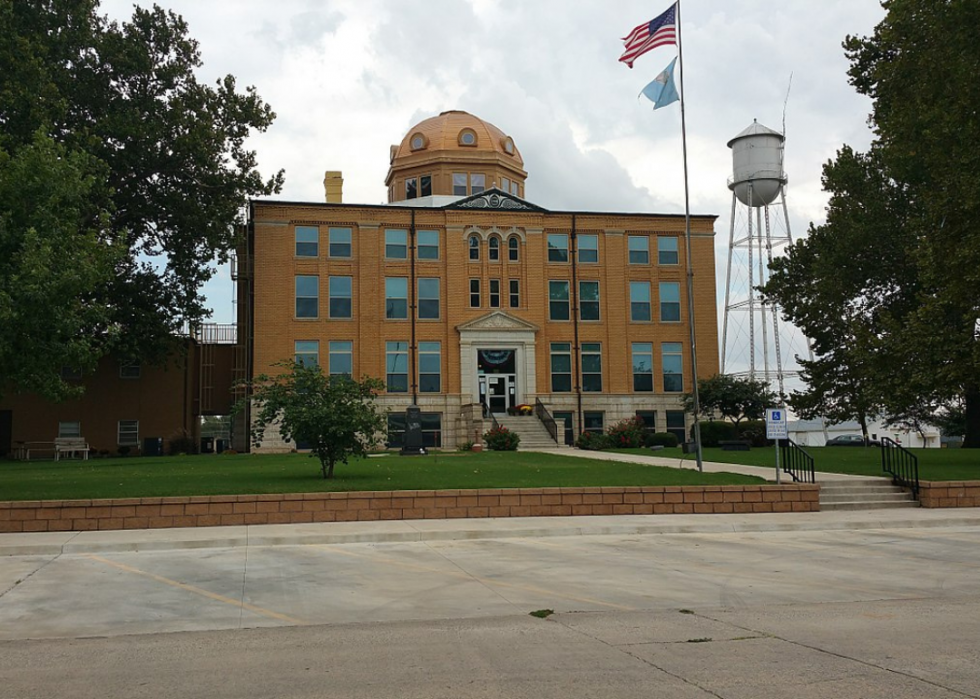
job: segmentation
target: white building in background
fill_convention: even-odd
[[[797,420],[788,423],[789,438],[801,446],[824,446],[827,439],[843,435],[861,435],[861,428],[858,422],[852,421],[826,426],[818,420]],[[916,448],[937,448],[941,447],[940,430],[932,425],[923,426],[922,433],[914,430],[910,431],[904,427],[889,425],[877,420],[868,422],[868,432],[872,440],[879,440],[885,436],[905,447]]]

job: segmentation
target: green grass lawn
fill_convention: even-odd
[[[481,453],[435,452],[423,457],[403,457],[394,454],[351,461],[349,465],[338,464],[333,481],[321,478],[318,461],[303,454],[271,455],[237,455],[94,459],[87,461],[33,462],[0,461],[0,500],[44,500],[343,491],[420,490],[494,488],[670,485],[762,483],[761,479],[732,474],[700,474],[695,471],[522,452],[489,452]]]
[[[918,459],[920,479],[940,481],[957,480],[980,480],[980,450],[966,449],[911,449]],[[875,476],[882,476],[880,448],[806,447],[806,451],[814,458],[816,471]],[[703,457],[705,461],[759,466],[775,468],[774,448],[752,448],[749,452],[725,451],[719,448],[703,448]],[[669,458],[695,459],[694,454],[682,454],[680,447],[653,452],[646,450],[617,450],[626,453],[639,453],[659,455]]]

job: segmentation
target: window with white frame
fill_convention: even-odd
[[[630,316],[632,321],[637,322],[645,322],[651,320],[650,282],[630,282]]]
[[[516,279],[511,279],[509,282],[509,304],[510,308],[520,308],[520,281]]]
[[[550,348],[551,390],[556,393],[561,392],[572,392],[572,366],[571,343],[551,343]]]
[[[568,234],[548,234],[547,238],[548,262],[568,263]]]
[[[481,279],[470,279],[470,308],[480,308],[482,303],[481,296]]]
[[[549,316],[550,320],[570,320],[569,301],[569,281],[558,280],[560,281],[549,281]]]
[[[582,343],[581,347],[582,365],[582,388],[583,392],[602,392],[602,370],[601,347],[601,343]]]
[[[318,317],[318,289],[319,277],[314,275],[296,275],[295,280],[295,318],[312,318],[314,319]]]
[[[489,306],[492,308],[499,308],[501,303],[500,294],[500,279],[491,279],[489,282]]]
[[[315,340],[295,340],[294,345],[295,363],[308,367],[317,366],[319,363],[319,341]]]
[[[388,393],[408,393],[408,343],[404,341],[387,341],[386,346],[386,389]]]
[[[596,321],[600,320],[600,314],[599,281],[595,280],[579,281],[579,311],[580,319],[584,321]]]
[[[649,264],[649,238],[646,236],[628,236],[628,258],[629,264]]]
[[[419,379],[419,391],[423,393],[437,393],[441,391],[441,343],[437,341],[423,341],[418,343]]]
[[[408,319],[408,279],[405,277],[387,277],[385,280],[385,297],[386,319]]]
[[[408,231],[404,229],[385,229],[385,258],[390,260],[393,259],[407,259],[408,253]]]
[[[636,392],[653,392],[653,347],[652,343],[632,343],[632,356],[633,390]]]
[[[328,364],[328,370],[330,375],[342,375],[351,376],[353,373],[353,360],[352,341],[330,341],[328,347],[329,351]]]
[[[417,258],[420,260],[439,260],[439,231],[435,230],[419,230],[417,233]]]
[[[678,244],[678,237],[672,237],[662,236],[657,238],[658,244],[658,264],[663,265],[677,265],[679,261]]]
[[[352,277],[348,276],[331,276],[328,281],[329,293],[329,317],[336,319],[350,319],[352,316]]]
[[[352,229],[348,227],[330,227],[328,233],[328,247],[329,257],[334,258],[352,258]]]
[[[593,234],[577,235],[578,261],[581,263],[598,263],[599,259],[598,244],[598,236]]]
[[[117,435],[117,442],[118,446],[139,446],[139,420],[121,420],[118,422]]]
[[[683,366],[682,343],[662,343],[662,369],[663,391],[666,393],[678,393],[683,392]]]
[[[317,257],[319,252],[319,228],[315,226],[295,226],[295,257]]]
[[[516,236],[511,236],[508,240],[508,258],[510,262],[518,262],[520,255],[519,251],[520,245],[520,239]]]
[[[663,322],[679,322],[681,319],[680,304],[680,284],[677,282],[662,282],[659,284],[660,304],[660,320]]]
[[[418,319],[438,319],[440,316],[440,278],[419,278],[417,287],[418,295]]]

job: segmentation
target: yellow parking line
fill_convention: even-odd
[[[354,553],[324,544],[322,548],[338,554],[404,569],[438,574],[459,579],[477,582],[487,585],[520,590],[568,600],[626,611],[636,611],[635,607],[624,606],[591,598],[568,594],[534,586],[506,582],[485,578],[462,572],[447,571],[417,564],[407,563],[387,558]]]
[[[118,569],[144,577],[217,601],[250,611],[257,614],[295,625],[307,625],[307,622],[270,610],[250,604],[241,600],[237,600],[190,585],[148,572],[92,554],[86,554],[88,558]]]

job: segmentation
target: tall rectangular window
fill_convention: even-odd
[[[553,262],[568,263],[568,234],[548,234],[547,239],[548,261]]]
[[[598,236],[591,234],[577,236],[578,260],[581,263],[598,263],[599,259],[598,242]]]
[[[295,226],[295,256],[300,257],[317,257],[319,245],[319,228],[315,226]]]
[[[511,279],[509,282],[509,304],[510,308],[520,308],[520,281],[516,279]]]
[[[489,304],[491,308],[500,308],[500,279],[491,279],[489,282]]]
[[[352,349],[353,342],[349,341],[329,341],[329,375],[343,375],[350,376],[353,374]]]
[[[386,345],[386,390],[390,393],[406,393],[408,389],[408,343],[403,341],[388,341]]]
[[[308,367],[319,365],[319,341],[304,341],[298,340],[294,342],[295,363]]]
[[[653,392],[653,347],[652,343],[632,343],[633,390],[637,392]]]
[[[418,319],[438,319],[440,316],[440,278],[418,278]]]
[[[63,421],[59,423],[57,438],[80,438],[81,436],[80,421]]]
[[[667,432],[671,433],[677,436],[679,442],[683,442],[687,441],[685,425],[685,415],[684,411],[672,411],[668,410],[666,413],[666,424]]]
[[[583,392],[602,392],[602,371],[601,348],[600,343],[582,343],[581,347],[582,359],[582,388]]]
[[[681,319],[680,306],[680,284],[677,282],[662,282],[659,284],[660,304],[660,320],[663,322],[679,322]]]
[[[470,308],[478,308],[482,306],[481,293],[481,279],[470,279]]]
[[[651,321],[650,282],[630,282],[630,316],[632,321],[637,322]]]
[[[348,319],[352,317],[352,277],[346,276],[331,276],[329,279],[329,318]]]
[[[117,430],[117,444],[120,446],[139,446],[139,424],[138,420],[119,420]]]
[[[295,318],[318,318],[318,276],[298,275],[295,278]]]
[[[662,343],[662,359],[663,391],[666,393],[676,393],[683,392],[683,368],[682,343]]]
[[[403,277],[387,277],[385,280],[385,289],[386,319],[408,319],[408,279]]]
[[[677,265],[679,261],[678,248],[678,237],[658,237],[658,263],[661,265]]]
[[[419,391],[423,393],[437,393],[441,391],[441,343],[437,341],[418,342],[419,380]]]
[[[408,243],[408,231],[403,229],[385,229],[385,259],[407,259]]]
[[[646,236],[628,236],[628,248],[629,264],[649,264],[649,238]]]
[[[508,193],[510,186],[510,180],[506,177],[501,177],[501,184],[500,188],[503,192]]]
[[[480,173],[472,173],[470,176],[470,194],[476,194],[481,193],[486,190],[485,181],[485,175]]]
[[[550,347],[551,379],[551,388],[552,392],[570,392],[572,389],[572,368],[571,347],[571,343],[551,343]]]
[[[468,194],[467,185],[467,173],[453,173],[452,177],[453,185],[453,196],[465,196]]]
[[[648,433],[652,433],[656,432],[656,411],[650,410],[635,410],[636,417],[640,419],[646,432]]]
[[[569,281],[549,281],[549,318],[552,320],[570,320],[569,301]]]
[[[431,175],[423,175],[419,178],[420,196],[423,197],[432,196],[432,179]]]
[[[418,183],[417,178],[407,178],[405,182],[405,199],[408,200],[418,198]]]
[[[439,231],[435,230],[419,230],[416,235],[417,249],[417,258],[420,260],[439,260]]]
[[[352,258],[352,229],[348,227],[329,227],[329,257],[334,258]]]
[[[584,321],[600,321],[599,281],[579,281],[579,309],[580,319]]]

